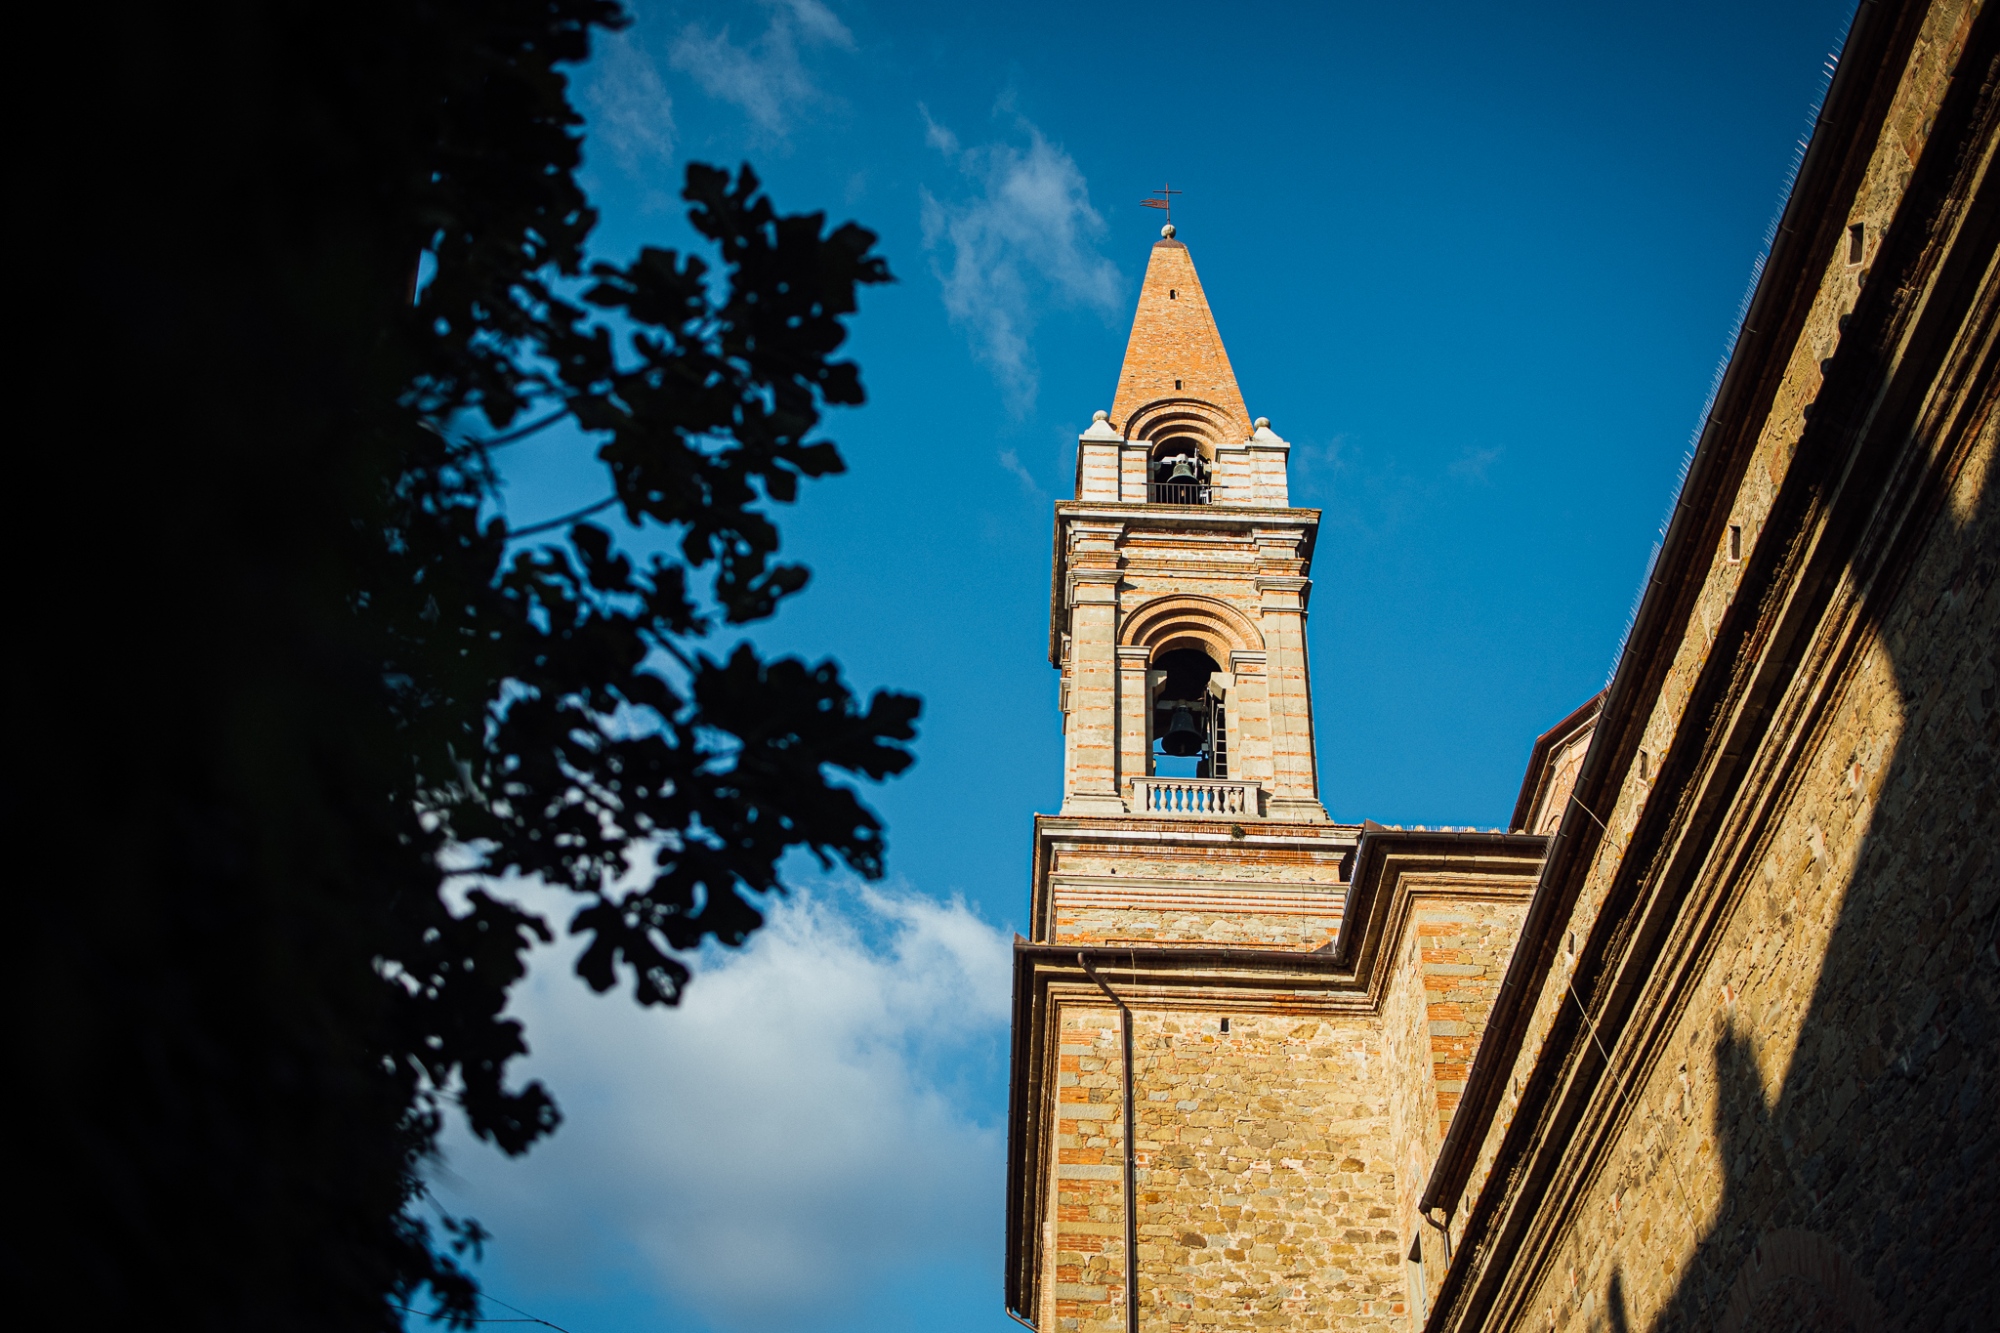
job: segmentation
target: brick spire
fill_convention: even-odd
[[[1110,425],[1125,433],[1133,415],[1149,404],[1166,400],[1194,400],[1208,405],[1228,420],[1232,443],[1250,437],[1252,422],[1187,247],[1175,239],[1170,225],[1152,249],[1110,416]]]

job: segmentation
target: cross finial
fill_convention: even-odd
[[[1167,224],[1171,227],[1171,197],[1184,191],[1171,189],[1170,184],[1152,192],[1153,196],[1141,201],[1142,206],[1165,210],[1167,214]]]

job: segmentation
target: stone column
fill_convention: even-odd
[[[1288,462],[1289,444],[1271,430],[1267,421],[1260,417],[1256,429],[1246,446],[1256,505],[1288,507]]]
[[[1266,576],[1258,578],[1256,585],[1261,599],[1261,625],[1268,655],[1267,678],[1270,697],[1272,759],[1274,771],[1271,811],[1273,817],[1318,822],[1328,819],[1317,795],[1316,767],[1305,637],[1305,599],[1310,581],[1300,576]]]
[[[1132,780],[1148,775],[1150,734],[1148,672],[1150,648],[1120,645],[1116,650],[1118,665],[1118,792],[1127,801],[1128,809],[1134,809]]]
[[[1105,421],[1106,413],[1096,412],[1092,426],[1079,436],[1075,497],[1080,500],[1115,501],[1120,498],[1122,437]]]
[[[1238,649],[1231,653],[1230,668],[1233,679],[1230,721],[1232,736],[1231,774],[1234,778],[1258,782],[1268,791],[1274,782],[1270,709],[1266,677],[1266,652]]]
[[[1077,522],[1068,531],[1070,547],[1068,587],[1071,669],[1070,708],[1067,721],[1067,780],[1062,814],[1123,814],[1117,779],[1117,671],[1115,648],[1118,613],[1119,557],[1117,546],[1124,525]]]
[[[1149,501],[1148,485],[1150,478],[1150,443],[1145,441],[1127,441],[1122,448],[1120,468],[1121,500],[1132,503],[1145,503]]]
[[[1233,445],[1218,445],[1215,450],[1214,490],[1214,504],[1230,506],[1247,506],[1257,503],[1257,491],[1248,443]]]

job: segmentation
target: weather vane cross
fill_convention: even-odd
[[[1152,192],[1155,197],[1150,197],[1141,201],[1142,206],[1158,209],[1165,210],[1167,215],[1166,222],[1171,225],[1171,197],[1183,192],[1171,189],[1170,185],[1163,185],[1162,189]]]

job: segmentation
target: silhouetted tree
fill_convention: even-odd
[[[27,944],[13,968],[32,1156],[40,1169],[9,1259],[42,1295],[82,1303],[91,1322],[206,1328],[394,1327],[418,1296],[466,1317],[475,1295],[461,1258],[479,1231],[422,1208],[421,1168],[453,1103],[477,1135],[517,1154],[558,1124],[548,1091],[506,1078],[524,1038],[501,1010],[544,921],[460,880],[515,871],[574,889],[586,982],[673,1004],[689,975],[675,955],[711,936],[736,945],[761,923],[745,892],[772,890],[789,849],[879,875],[882,830],[839,775],[881,779],[908,766],[917,701],[889,693],[858,703],[833,665],[701,651],[704,635],[769,615],[807,576],[782,561],[766,505],[843,466],[833,444],[810,440],[824,405],[862,402],[857,368],[835,358],[860,286],[889,280],[867,230],[774,211],[751,172],[689,167],[683,197],[720,263],[650,248],[625,267],[586,260],[594,214],[575,178],[581,132],[562,70],[625,18],[608,0],[247,1],[193,7],[111,4],[31,49],[54,75],[16,191],[30,411],[15,437],[26,535],[17,535],[12,831]],[[672,557],[635,558],[584,517],[541,536],[494,516],[495,450],[561,418],[598,440],[610,509],[673,534]]]

